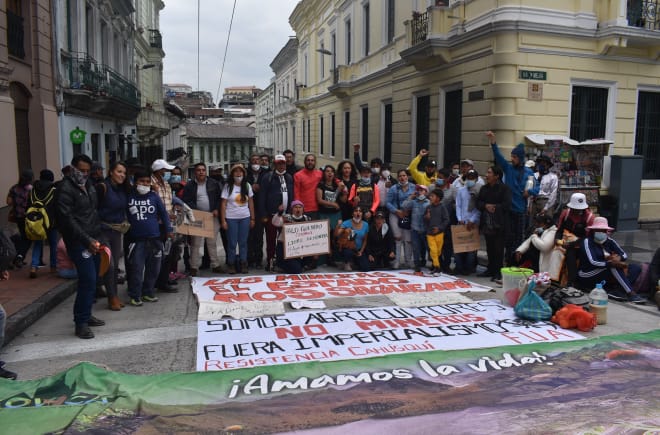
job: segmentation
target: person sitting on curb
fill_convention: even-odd
[[[283,204],[280,205],[278,213],[273,216],[271,220],[273,226],[280,229],[277,241],[276,250],[277,266],[289,274],[299,274],[303,272],[306,260],[304,257],[286,259],[284,256],[284,232],[282,229],[285,223],[296,223],[310,221],[310,217],[304,214],[304,206],[302,202],[298,200],[294,200],[291,204],[291,214],[284,214],[285,209]]]
[[[641,272],[641,268],[637,265],[626,263],[627,255],[615,240],[608,236],[615,228],[609,227],[607,217],[596,217],[593,224],[588,227],[589,233],[588,237],[583,240],[580,255],[580,263],[578,273],[578,286],[583,290],[588,290],[594,288],[596,284],[604,280],[608,283],[605,288],[610,298],[621,301],[629,301],[635,304],[645,305],[645,299],[633,291],[632,284]],[[626,293],[622,293],[618,288],[613,288],[611,282],[613,278],[622,289]]]
[[[375,215],[373,224],[371,226],[367,236],[367,246],[366,251],[371,270],[384,269],[391,269],[391,263],[395,258],[395,246],[393,234],[385,220],[385,215],[383,211],[378,210]]]

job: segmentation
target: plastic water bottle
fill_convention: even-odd
[[[589,293],[590,304],[589,306],[591,311],[595,314],[598,325],[606,324],[607,318],[608,296],[606,292],[603,288],[604,281],[595,285],[597,286]]]

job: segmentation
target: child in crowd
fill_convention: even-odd
[[[426,265],[427,239],[426,241],[427,226],[424,218],[426,211],[429,206],[430,202],[427,197],[429,189],[425,184],[417,184],[415,190],[403,204],[403,210],[411,210],[411,231],[414,262],[414,268],[415,272],[420,272],[422,267]]]
[[[151,190],[151,175],[144,169],[140,169],[134,173],[135,186],[128,196],[128,220],[131,225],[127,235],[129,243],[125,258],[127,263],[129,303],[133,306],[141,306],[143,301],[152,302],[158,302],[154,287],[160,271],[163,248],[161,237],[172,237],[173,230],[170,222],[168,213],[158,194]],[[167,234],[162,234],[159,225],[159,217]]]
[[[445,231],[449,225],[450,221],[448,212],[446,208],[441,202],[444,195],[442,190],[437,189],[429,194],[429,204],[425,214],[425,218],[428,227],[426,237],[433,266],[431,273],[438,275],[442,272],[440,262],[440,258],[442,251]]]

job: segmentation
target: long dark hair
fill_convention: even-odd
[[[126,171],[125,179],[123,183],[116,185],[125,192],[130,192],[131,186],[129,179],[128,172],[128,168],[125,163],[121,161],[114,162],[109,168],[108,173],[106,179],[108,183],[113,183],[111,177],[111,173],[119,166],[123,166]]]
[[[229,174],[229,179],[227,183],[227,190],[228,194],[231,193],[231,190],[235,184],[233,179],[235,170],[240,169],[243,174],[243,178],[241,182],[241,194],[240,192],[242,202],[247,202],[249,194],[249,184],[247,180],[247,171],[244,167],[240,165],[235,165],[237,166],[232,167]]]
[[[353,162],[352,162],[348,160],[342,160],[337,166],[335,174],[340,180],[343,180],[343,173],[342,169],[345,164],[349,164],[351,168],[350,178],[348,179],[353,180],[357,180],[357,174],[358,176],[357,170]]]

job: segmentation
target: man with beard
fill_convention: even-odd
[[[304,159],[305,167],[294,174],[294,198],[302,202],[305,206],[305,210],[312,220],[318,219],[318,205],[316,199],[316,189],[322,178],[322,171],[316,169],[316,157],[312,154],[307,154]]]
[[[292,176],[301,169],[298,165],[295,164],[295,153],[291,150],[288,149],[283,152],[283,154],[286,160],[286,172]]]

